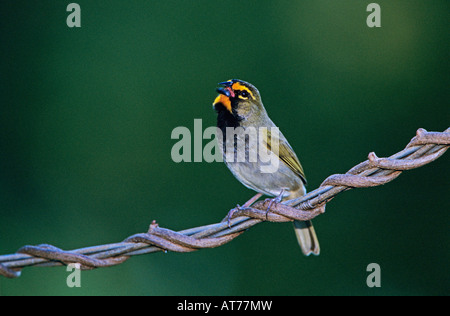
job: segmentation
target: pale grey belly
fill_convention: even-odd
[[[261,157],[258,150],[257,143],[253,142],[242,142],[243,146],[238,147],[245,150],[241,152],[236,152],[238,146],[233,146],[234,142],[233,140],[230,145],[227,138],[227,148],[232,154],[223,156],[224,161],[236,178],[247,187],[261,193],[271,196],[279,196],[284,189],[284,196],[288,196],[293,192],[297,197],[306,193],[302,179],[297,175],[274,154],[267,156]],[[222,139],[218,136],[219,147],[223,155],[223,144]],[[239,140],[243,139],[238,135]],[[249,154],[250,151],[253,155]]]
[[[302,180],[296,175],[285,165],[280,161],[278,171],[274,173],[265,173],[261,172],[260,167],[261,167],[260,163],[242,162],[238,162],[226,163],[231,172],[235,175],[236,178],[249,188],[261,193],[271,196],[276,196],[280,195],[282,190],[284,190],[286,196],[295,191],[303,190],[303,194],[299,193],[302,196],[305,192]]]

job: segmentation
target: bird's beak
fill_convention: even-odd
[[[228,97],[234,96],[234,93],[231,88],[227,87],[218,87],[220,88],[216,88],[216,91],[220,94],[224,95]]]
[[[216,88],[216,90],[219,94],[219,95],[214,101],[213,105],[214,107],[219,103],[223,104],[227,110],[231,113],[232,111],[230,98],[234,98],[235,94],[232,88],[231,87],[233,83],[230,81],[225,81],[227,82],[222,82],[217,85],[222,85],[222,87],[220,87]]]
[[[231,87],[233,83],[232,81],[225,81],[227,82],[222,82],[217,85],[219,85],[223,86],[216,89],[217,92],[226,96],[230,98],[231,97],[235,98],[235,94],[232,88]]]
[[[233,83],[233,82],[232,80],[228,80],[228,81],[218,83],[218,85],[221,85],[227,87],[231,87]]]

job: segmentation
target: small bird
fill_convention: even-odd
[[[298,158],[286,139],[269,117],[263,105],[260,94],[256,87],[249,83],[238,79],[232,79],[227,81],[219,83],[220,87],[216,89],[219,94],[213,102],[213,106],[217,112],[218,142],[225,163],[232,173],[242,184],[259,193],[251,200],[255,201],[264,194],[276,198],[271,201],[279,202],[283,199],[288,200],[300,197],[306,194],[305,184],[306,180],[304,172]],[[311,221],[294,221],[294,227],[298,241],[303,252],[307,257],[311,254],[319,255],[320,249],[317,237]],[[263,167],[268,165],[267,159],[263,160],[262,152],[261,147],[274,158],[276,168],[272,172],[264,171]],[[262,131],[256,143],[250,141],[251,133],[247,132],[252,129],[258,131]],[[239,150],[243,156],[239,159],[238,154]],[[235,132],[240,127],[240,132]]]

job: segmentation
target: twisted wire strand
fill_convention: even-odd
[[[132,256],[162,251],[189,252],[201,249],[218,247],[229,242],[243,233],[249,228],[263,221],[278,222],[284,222],[296,220],[310,220],[325,212],[325,205],[339,193],[354,188],[363,188],[377,186],[390,182],[396,178],[404,171],[420,167],[437,159],[445,153],[450,144],[450,127],[443,132],[428,132],[423,129],[417,130],[416,136],[412,139],[405,149],[387,158],[379,158],[373,151],[368,155],[368,159],[352,168],[347,173],[332,175],[325,179],[317,189],[299,198],[281,203],[271,203],[270,200],[259,201],[247,207],[237,207],[232,214],[219,223],[197,227],[176,232],[172,230],[160,227],[154,220],[150,226],[148,232],[132,235],[121,242],[66,251],[51,245],[24,246],[14,254],[0,255],[0,275],[10,278],[19,278],[22,268],[32,266],[57,266],[78,263],[83,270],[112,266],[122,263]]]

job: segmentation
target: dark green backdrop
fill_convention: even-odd
[[[331,173],[342,173],[365,159],[371,150],[384,157],[403,149],[419,127],[439,132],[449,127],[449,1],[377,1],[381,7],[382,28],[368,28],[366,22],[368,1],[88,1],[76,1],[81,7],[81,28],[71,29],[66,24],[68,1],[2,1],[0,4],[0,254],[12,253],[25,244],[49,243],[67,249],[120,241],[132,234],[145,231],[153,218],[162,226],[178,230],[220,221],[230,209],[254,194],[240,184],[222,163],[174,163],[171,159],[171,131],[179,125],[193,129],[193,119],[202,118],[204,127],[215,125],[215,114],[211,106],[217,82],[233,78],[245,79],[259,87],[266,107],[300,157],[309,181],[308,190],[313,190]],[[381,187],[345,192],[328,204],[327,213],[314,220],[323,253],[318,257],[304,258],[297,246],[290,224],[259,224],[228,245],[187,254],[161,253],[135,257],[120,266],[82,272],[82,288],[67,288],[65,268],[26,268],[19,279],[0,278],[0,295],[62,294],[211,295],[282,295],[329,294],[388,295],[449,294],[449,153],[430,165],[402,174],[396,181]],[[381,266],[382,288],[373,289],[366,287],[367,265],[374,262]]]

